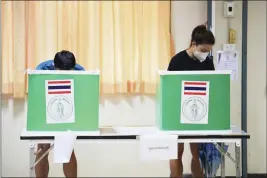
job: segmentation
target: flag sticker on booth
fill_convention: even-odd
[[[208,118],[209,98],[209,82],[207,81],[182,81],[181,106],[181,112],[180,123],[185,124],[208,124]]]
[[[49,124],[72,123],[75,123],[75,118],[74,97],[74,84],[73,80],[69,79],[71,80],[47,80],[45,81],[46,93],[46,123]]]
[[[62,80],[58,81],[48,81],[47,85],[48,93],[49,94],[54,94],[58,95],[63,94],[71,94],[72,85],[72,81],[70,80]]]

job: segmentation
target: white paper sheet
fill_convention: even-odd
[[[225,51],[217,51],[217,66],[216,70],[230,70],[232,71],[231,76],[231,80],[237,80],[238,78],[238,52],[234,50],[229,50]]]
[[[177,135],[159,135],[155,134],[157,135],[146,135],[140,136],[140,148],[139,152],[140,154],[141,160],[164,160],[177,159],[178,155],[177,154],[178,143],[177,139]]]
[[[181,97],[181,106],[180,123],[183,124],[208,124],[209,98],[209,81],[182,81],[182,87],[181,92],[182,90]]]
[[[46,86],[45,84],[46,90],[46,123],[49,124],[70,123],[75,123],[75,118],[74,97],[74,82],[71,78],[70,80],[46,80]]]
[[[54,163],[68,163],[70,159],[74,146],[77,136],[74,132],[68,131],[67,132],[63,132],[62,134],[55,136],[54,143],[54,155],[53,159]]]

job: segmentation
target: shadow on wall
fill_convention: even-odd
[[[26,100],[22,99],[15,99],[17,100],[9,99],[6,99],[2,100],[2,110],[8,110],[10,115],[12,112],[12,118],[15,118],[15,114],[17,113],[21,113],[25,112],[26,106]],[[7,118],[2,118],[5,119],[9,119]],[[3,113],[2,111],[2,115],[3,117]]]
[[[105,107],[106,102],[109,102],[115,105],[117,105],[121,103],[122,101],[127,103],[129,106],[134,107],[134,102],[135,102],[137,98],[141,104],[142,103],[145,102],[146,99],[153,100],[157,97],[154,95],[150,95],[144,94],[146,95],[136,94],[137,95],[131,94],[116,94],[112,95],[104,95],[100,96],[100,100],[99,101],[100,107]],[[2,107],[3,109],[12,108],[12,112],[18,113],[19,112],[24,112],[25,106],[27,103],[27,99],[17,99],[7,98],[5,96],[5,99],[2,99]]]

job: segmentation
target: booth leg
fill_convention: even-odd
[[[33,169],[34,169],[37,164],[47,155],[48,155],[50,151],[54,148],[54,144],[52,144],[49,148],[49,149],[44,152],[41,156],[40,158],[33,162],[35,163],[31,165],[30,168]],[[39,151],[41,150],[37,150],[37,152]]]
[[[236,177],[241,177],[240,162],[240,143],[236,143],[235,146],[235,153],[236,167]]]
[[[31,168],[31,165],[33,165],[35,161],[35,146],[34,144],[30,144],[29,149],[29,177],[31,178],[35,177],[35,172],[34,168]]]
[[[29,168],[30,172],[29,174],[31,178],[33,177],[37,177],[35,175],[35,166],[48,154],[49,154],[50,151],[54,148],[54,144],[51,145],[48,150],[45,151],[38,160],[35,161],[35,157],[37,153],[38,154],[41,150],[37,150],[36,152],[35,147],[35,146],[36,145],[32,144],[30,146],[30,159],[29,164],[30,162]]]
[[[221,153],[221,177],[224,178],[225,178],[225,153]],[[224,149],[225,145],[225,143],[221,143],[221,148]]]

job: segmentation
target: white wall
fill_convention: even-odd
[[[203,24],[207,22],[207,5],[206,1],[172,1],[171,4],[171,30],[173,37],[175,45],[175,49],[177,53],[178,52],[185,49],[189,47],[190,43],[192,30],[198,25]]]
[[[248,146],[248,168],[250,173],[257,173],[266,172],[266,155],[262,156],[262,153],[266,153],[266,133],[262,131],[266,129],[266,88],[266,14],[266,2],[262,1],[258,2],[253,2],[249,1],[248,68],[248,129],[252,136]],[[114,143],[102,142],[96,144],[84,145],[77,145],[76,150],[79,167],[79,176],[83,177],[88,176],[148,176],[163,177],[169,175],[168,162],[163,161],[153,162],[140,162],[138,159],[138,143],[134,142],[118,142]],[[28,143],[19,140],[20,133],[25,125],[25,119],[26,109],[23,101],[5,101],[1,104],[3,104],[2,116],[3,120],[2,125],[2,176],[7,177],[24,176],[28,176],[28,167],[29,160],[28,147]],[[153,97],[114,97],[101,99],[100,113],[101,125],[154,125],[155,101]],[[177,52],[188,47],[192,30],[195,26],[206,22],[206,18],[207,10],[205,1],[172,1],[172,30]],[[216,2],[216,44],[215,49],[220,49],[220,44],[227,42],[227,20],[222,17],[223,11],[222,2]],[[241,100],[240,75],[238,80],[232,84],[231,115],[233,123],[240,125],[241,113]],[[236,17],[229,22],[231,27],[237,30],[238,36],[237,49],[241,50],[241,15],[242,9],[241,2],[237,2]],[[51,164],[50,172],[50,176],[63,176],[62,171],[62,166],[57,164]],[[190,162],[191,157],[186,146],[185,150],[184,161],[185,172],[189,172]],[[226,168],[227,170],[227,175],[235,175],[234,165],[227,160]],[[229,153],[233,153],[233,148],[231,145]],[[241,57],[239,65],[241,70]]]
[[[226,44],[228,41],[228,26],[233,29],[237,31],[236,49],[239,51],[239,56],[238,69],[239,67],[238,77],[237,81],[232,81],[231,84],[231,123],[240,127],[241,125],[241,76],[242,52],[241,54],[242,48],[242,15],[242,2],[240,1],[236,1],[235,4],[235,17],[231,19],[226,18],[223,16],[224,10],[223,6],[225,2],[221,1],[216,1],[215,6],[216,10],[215,15],[215,33],[216,43],[214,46],[214,53],[215,61],[217,60],[216,57],[216,51],[218,50],[222,50],[222,44]]]
[[[248,171],[255,173],[267,173],[266,166],[266,127],[267,123],[266,122],[267,118],[266,113],[266,93],[267,89],[266,82],[266,64],[267,66],[266,51],[267,48],[266,43],[266,31],[267,11],[266,13],[267,5],[267,1],[249,1],[248,14],[249,12],[248,21],[248,50],[247,54],[248,60],[248,79],[247,77],[248,85],[248,93],[247,97],[248,101],[248,113],[247,111],[248,119],[248,130],[251,134],[251,138],[248,142]]]
[[[247,98],[247,119],[248,131],[251,135],[251,138],[248,142],[248,173],[267,173],[266,166],[266,19],[266,1],[248,1],[248,35],[247,58],[247,67],[248,65],[247,76],[248,89]],[[228,20],[223,17],[223,1],[216,1],[216,41],[215,50],[221,49],[221,44],[227,43],[228,35],[227,27],[231,28],[237,31],[237,38],[236,49],[242,53],[242,1],[235,1],[235,18]],[[231,120],[233,124],[241,126],[241,77],[242,57],[240,53],[239,58],[239,79],[236,81],[231,83]]]

